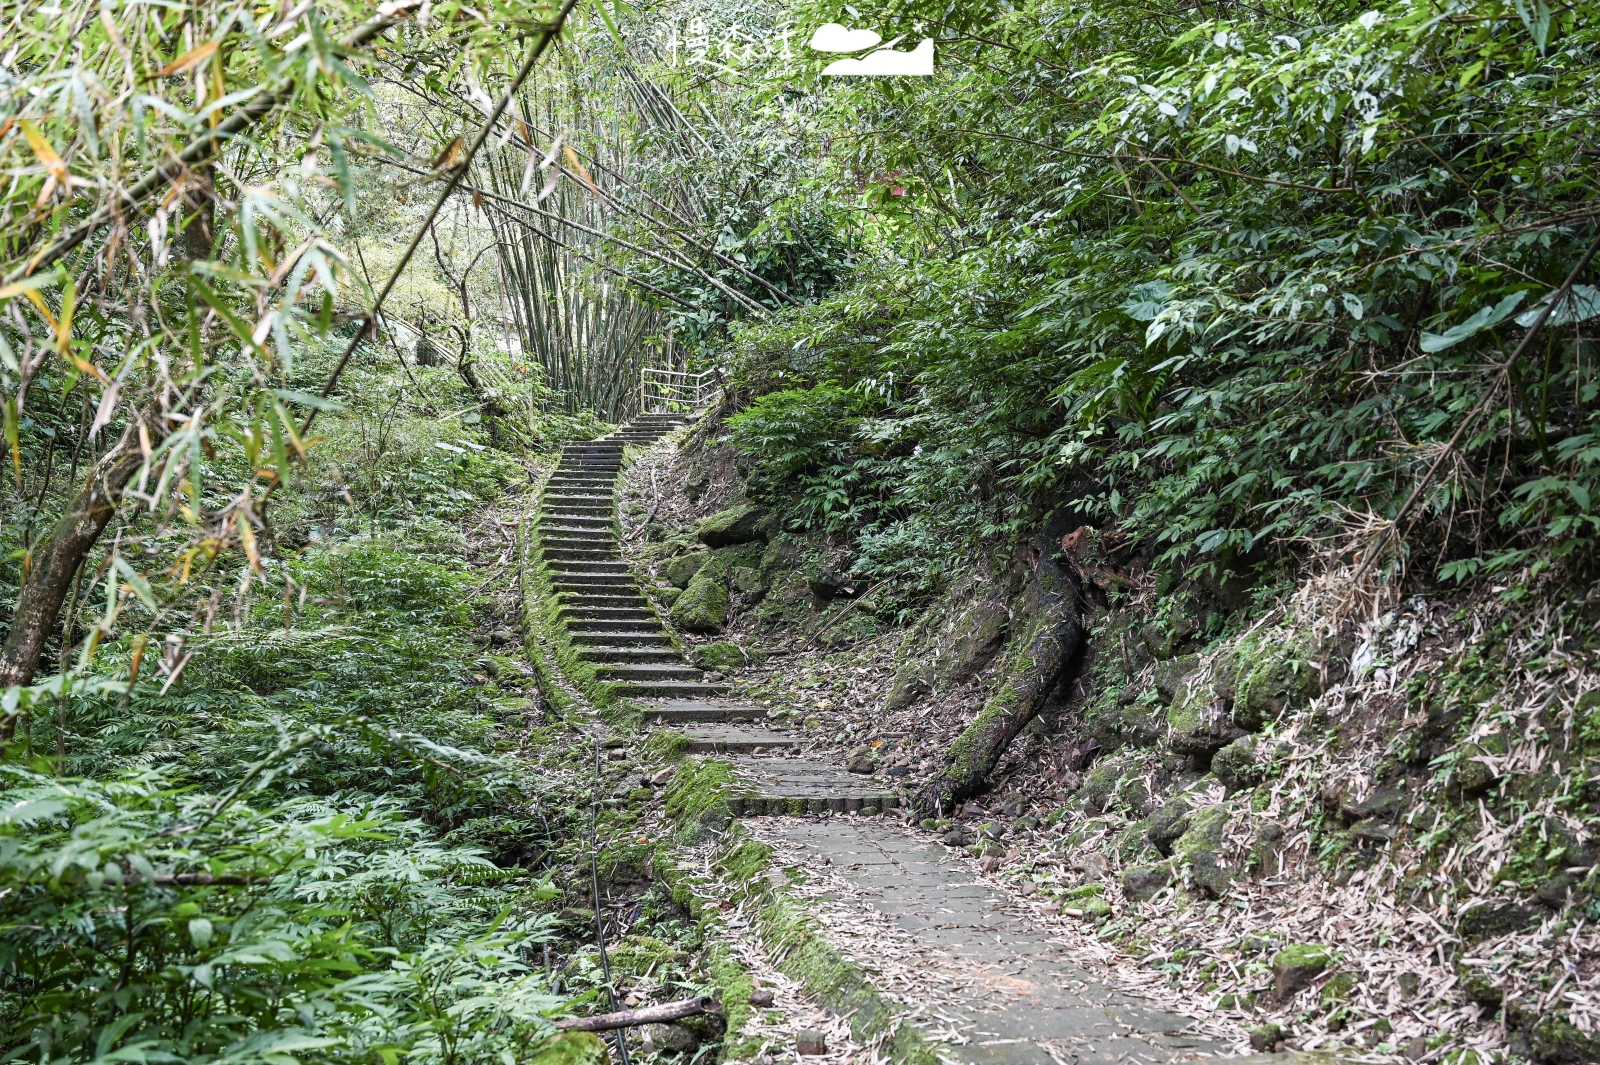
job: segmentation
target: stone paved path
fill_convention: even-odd
[[[1078,1065],[1202,1060],[1227,1051],[1226,1044],[1194,1034],[1197,1022],[1105,985],[1104,975],[1073,961],[1070,950],[1046,924],[1017,914],[1010,900],[971,873],[939,844],[920,841],[893,825],[835,820],[769,819],[752,825],[756,835],[778,845],[781,858],[828,872],[848,886],[849,904],[888,916],[916,956],[898,962],[926,982],[938,1007],[920,1023],[959,1032],[966,1041],[940,1049],[950,1059],[975,1065]],[[871,944],[844,944],[844,950],[872,954]]]

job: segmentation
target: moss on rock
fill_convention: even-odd
[[[725,828],[734,819],[729,800],[737,785],[733,767],[726,762],[689,759],[682,764],[665,793],[665,812],[675,827],[679,840],[686,843],[699,842],[712,833]]]
[[[720,641],[699,646],[693,651],[692,656],[695,665],[702,669],[727,673],[742,667],[746,664],[746,654],[739,645],[728,641]]]
[[[1276,953],[1271,960],[1275,990],[1280,1001],[1288,998],[1306,986],[1330,966],[1334,959],[1332,951],[1326,945],[1301,943],[1288,945]]]
[[[765,543],[770,537],[770,522],[768,512],[763,508],[750,504],[746,504],[721,511],[702,520],[696,527],[696,534],[700,541],[710,547],[716,548],[759,541]]]
[[[1224,830],[1232,814],[1232,808],[1225,803],[1198,809],[1190,817],[1190,828],[1173,844],[1174,857],[1189,862],[1193,882],[1211,897],[1218,897],[1224,893],[1231,882],[1231,874],[1220,864]]]
[[[728,599],[727,574],[719,561],[712,557],[696,572],[683,593],[673,605],[670,616],[675,625],[687,631],[705,634],[721,633],[727,622]]]
[[[709,551],[696,551],[670,559],[661,572],[671,584],[680,589],[687,588],[693,578],[712,556]]]

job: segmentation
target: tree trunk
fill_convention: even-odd
[[[143,456],[126,434],[121,444],[91,470],[86,486],[77,494],[45,540],[33,550],[0,659],[0,688],[32,683],[48,637],[57,622],[77,570],[114,515],[121,492],[143,463]],[[17,714],[0,723],[0,740],[9,740],[16,724]]]
[[[1051,561],[1047,553],[1040,552],[1019,613],[1031,620],[1011,643],[1003,659],[1004,683],[947,751],[943,770],[912,799],[912,813],[918,817],[939,816],[987,787],[988,778],[1017,734],[1031,721],[1060,682],[1078,669],[1087,640],[1081,610],[1081,593],[1076,578]]]

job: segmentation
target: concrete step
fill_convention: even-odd
[[[618,561],[570,561],[562,560],[551,564],[550,568],[552,572],[559,575],[600,574],[630,575],[630,571],[625,563]]]
[[[570,626],[584,623],[607,622],[624,622],[635,628],[655,622],[654,617],[647,610],[641,609],[611,608],[584,608],[574,609],[563,607],[557,613],[563,623]]]
[[[569,631],[569,639],[575,645],[583,647],[661,647],[672,648],[671,640],[661,628],[650,630],[637,627],[600,631]]]
[[[741,816],[835,812],[857,812],[865,806],[872,806],[881,811],[898,807],[900,799],[894,791],[871,779],[849,773],[834,764],[782,757],[770,758],[735,756],[731,762],[746,791],[731,801],[735,814]]]
[[[683,664],[659,663],[602,663],[595,666],[596,678],[606,681],[634,681],[699,683],[703,681],[703,671]]]
[[[638,619],[638,617],[563,617],[562,623],[573,638],[574,643],[578,643],[578,633],[617,633],[650,632],[651,628],[666,636],[666,628],[661,628],[661,623],[653,617],[649,620]]]
[[[575,533],[614,532],[615,528],[614,520],[610,512],[604,515],[588,513],[578,514],[554,514],[548,511],[542,511],[539,517],[539,523],[543,527]]]
[[[582,504],[569,502],[553,503],[546,502],[541,509],[542,515],[551,518],[575,517],[604,518],[609,526],[614,509],[609,504]]]
[[[737,724],[691,724],[674,727],[672,731],[689,738],[688,752],[728,754],[783,753],[799,749],[799,741],[788,733],[766,727]]]
[[[543,550],[544,558],[553,561],[595,561],[621,557],[615,547],[574,548],[554,547],[546,545]]]
[[[762,720],[766,713],[765,708],[757,705],[731,702],[711,702],[695,699],[667,699],[647,705],[645,719],[647,723],[667,724],[745,722]]]
[[[563,576],[553,582],[558,591],[573,591],[588,594],[604,594],[616,591],[632,592],[638,590],[635,582],[629,576],[602,576]]]
[[[665,645],[651,645],[641,646],[587,645],[579,649],[578,656],[586,661],[616,664],[662,663],[681,664],[683,660],[669,643]]]
[[[542,530],[541,541],[545,546],[556,547],[578,547],[601,546],[617,547],[618,542],[614,532],[608,527],[603,529],[585,530],[566,530],[550,529]]]
[[[648,610],[648,604],[644,597],[636,593],[630,594],[623,592],[612,594],[592,594],[576,593],[563,590],[558,591],[563,606],[571,608],[625,608],[639,610]]]
[[[727,686],[717,683],[695,683],[671,681],[612,681],[612,691],[619,696],[639,698],[679,698],[712,697],[725,693]]]

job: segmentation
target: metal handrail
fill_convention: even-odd
[[[640,388],[640,410],[649,413],[693,412],[703,409],[714,399],[720,383],[720,376],[714,368],[697,373],[651,368],[641,369]]]

